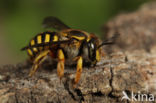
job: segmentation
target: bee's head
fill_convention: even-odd
[[[96,65],[97,61],[99,61],[100,57],[99,59],[99,51],[97,45],[97,41],[93,38],[91,39],[87,42],[88,53],[88,57],[91,62],[92,65]]]
[[[91,63],[91,64],[95,66],[98,61],[100,61],[100,60],[101,54],[100,56],[101,52],[101,47],[105,45],[114,44],[115,40],[115,38],[118,36],[113,36],[113,37],[103,41],[100,43],[100,41],[96,36],[92,36],[90,40],[88,41],[87,41],[86,45],[87,43],[86,47],[87,45],[88,58]]]

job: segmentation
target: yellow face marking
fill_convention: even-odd
[[[80,40],[84,40],[85,38],[86,37],[82,37],[72,36],[72,37],[77,39]]]
[[[46,34],[45,38],[45,42],[49,42],[50,40],[50,35],[48,34]]]
[[[27,49],[28,54],[31,56],[33,55],[32,51],[29,49]]]
[[[100,55],[99,50],[96,50],[96,60],[99,61],[100,61]]]
[[[53,41],[58,41],[58,36],[55,35]]]
[[[38,36],[37,37],[37,41],[39,45],[42,41],[41,40],[41,35],[40,35]]]
[[[31,46],[35,44],[35,41],[33,40],[32,39],[30,43],[31,45]]]

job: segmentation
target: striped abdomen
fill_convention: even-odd
[[[57,36],[56,32],[44,32],[42,33],[41,33],[37,35],[31,40],[30,39],[29,47],[31,47],[35,45],[47,43],[53,42],[57,42],[58,40],[58,34]],[[32,48],[28,48],[26,49],[29,56],[34,57],[39,53],[47,48],[49,48],[49,46],[38,46],[40,47],[36,46]]]

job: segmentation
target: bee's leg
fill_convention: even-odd
[[[78,82],[79,82],[82,70],[83,62],[82,56],[79,56],[77,60],[77,70],[74,82],[74,88]]]
[[[64,76],[64,65],[65,59],[64,54],[62,50],[63,49],[58,49],[57,53],[58,59],[57,69],[57,73],[60,79]]]
[[[29,74],[29,76],[32,76],[36,71],[39,67],[39,66],[46,58],[50,51],[48,50],[42,52],[34,59],[33,64],[33,65]]]

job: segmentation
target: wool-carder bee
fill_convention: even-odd
[[[77,70],[75,78],[73,82],[74,82],[74,86],[75,85],[79,82],[82,70],[83,65],[84,61],[86,63],[90,63],[90,64],[95,66],[98,61],[100,61],[101,53],[101,48],[103,45],[112,44],[113,42],[108,40],[101,42],[99,38],[93,34],[80,30],[76,29],[72,29],[66,25],[56,17],[46,17],[43,22],[43,26],[46,28],[52,28],[56,30],[57,32],[52,31],[48,31],[41,33],[37,34],[35,37],[30,40],[29,45],[23,48],[22,49],[22,50],[26,50],[31,59],[31,60],[33,63],[32,68],[29,74],[29,76],[32,76],[36,71],[47,56],[50,56],[53,60],[57,60],[57,73],[60,79],[64,76],[64,70],[65,64],[76,64],[77,66]]]

